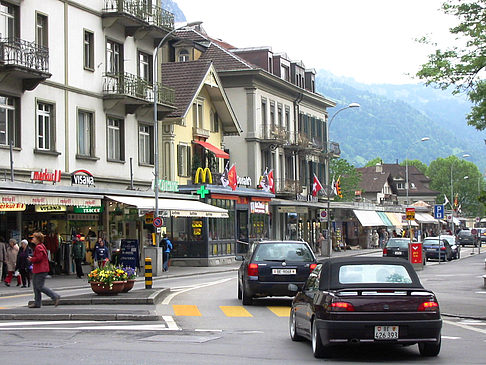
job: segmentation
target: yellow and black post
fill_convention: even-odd
[[[150,257],[146,257],[145,260],[145,288],[147,289],[151,289],[152,287],[152,260]]]

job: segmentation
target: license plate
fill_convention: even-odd
[[[377,340],[394,340],[399,338],[399,326],[375,326],[374,334],[374,338]]]
[[[398,255],[402,255],[402,252],[400,251],[395,251],[395,253],[393,254]]]
[[[429,249],[426,250],[428,251],[435,251],[437,250],[433,248],[429,248]]]
[[[296,273],[296,269],[272,269],[272,274],[275,275],[295,275]]]

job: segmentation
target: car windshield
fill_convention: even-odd
[[[460,231],[458,235],[461,236],[469,236],[473,235],[471,233],[471,231],[467,230],[463,230],[461,231]]]
[[[257,261],[280,261],[305,262],[314,261],[313,255],[307,245],[303,243],[287,243],[279,242],[277,243],[270,243],[260,244],[256,249],[254,260]]]
[[[437,239],[425,239],[423,243],[424,245],[431,246],[435,246],[433,245],[438,246],[439,244],[439,240]]]
[[[407,239],[397,239],[391,238],[386,245],[386,247],[395,247],[404,248],[408,248],[409,242],[409,240]]]
[[[391,284],[395,283],[400,284],[409,284],[413,282],[408,272],[404,266],[392,264],[362,264],[360,265],[344,265],[339,268],[339,282],[342,284]]]

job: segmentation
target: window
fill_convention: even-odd
[[[186,49],[182,49],[181,51],[180,49],[178,60],[180,62],[186,62],[190,60],[189,57],[189,53]]]
[[[192,108],[193,114],[193,123],[194,127],[202,129],[204,125],[203,120],[203,100],[199,100],[194,103]]]
[[[396,184],[397,185],[397,189],[405,189],[405,184],[401,182]]]
[[[277,122],[279,127],[283,127],[284,126],[283,123],[282,106],[283,105],[278,105],[277,108]]]
[[[108,160],[124,161],[124,146],[123,119],[108,117],[107,122],[107,136]]]
[[[262,99],[261,106],[261,118],[262,124],[263,126],[267,125],[267,101],[264,99]]]
[[[275,103],[273,102],[271,102],[270,107],[270,121],[272,129],[272,131],[275,126]]]
[[[219,132],[219,117],[217,113],[212,110],[211,111],[211,116],[210,114],[211,120],[211,132],[215,132],[215,133]]]
[[[80,110],[78,112],[78,126],[77,130],[78,142],[77,153],[81,156],[87,156],[94,157],[94,113],[86,111]]]
[[[191,155],[190,146],[183,144],[179,144],[178,147],[177,152],[178,176],[183,177],[189,177],[190,175],[190,169]]]
[[[148,125],[144,124],[139,124],[139,164],[146,164],[153,165],[154,161],[153,134],[153,126]]]
[[[289,67],[285,66],[282,65],[281,70],[281,74],[283,79],[287,81],[290,81],[290,76]]]
[[[122,57],[122,45],[110,40],[106,40],[106,72],[114,74],[123,72],[122,63],[123,58]]]
[[[16,8],[12,5],[2,1],[0,3],[0,38],[11,38],[16,36],[16,26],[15,22],[16,14]]]
[[[37,102],[37,149],[42,150],[54,150],[54,113],[54,105],[41,102]]]
[[[38,46],[44,47],[48,48],[48,20],[47,16],[38,13],[36,17],[36,42]]]
[[[18,119],[18,102],[19,102],[17,98],[9,97],[0,95],[0,145],[9,145],[12,140],[13,142],[13,147],[20,147],[20,123]]]
[[[383,284],[387,283],[392,284],[411,284],[412,280],[406,268],[402,265],[386,264],[358,264],[354,265],[344,265],[339,268],[339,282],[342,284],[374,284],[378,283]]]
[[[94,70],[94,35],[92,32],[85,30],[84,33],[84,45],[83,52],[84,64],[84,68],[91,70]]]
[[[152,57],[149,55],[145,53],[141,52],[139,52],[139,74],[138,76],[142,79],[148,82],[152,82],[152,72],[153,74],[152,67]]]

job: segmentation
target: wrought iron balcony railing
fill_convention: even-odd
[[[149,102],[154,102],[154,91],[153,84],[135,75],[127,73],[106,73],[104,77],[103,93],[113,95],[122,95],[140,99]],[[157,84],[158,97],[157,98],[159,103],[173,105],[175,98],[174,90],[170,88]]]
[[[288,134],[287,133],[284,128],[277,126],[273,125],[266,125],[262,127],[261,134],[261,139],[265,140],[285,142],[287,139]]]
[[[103,13],[117,13],[130,15],[143,21],[151,25],[168,29],[174,29],[174,15],[170,12],[156,5],[151,5],[145,0],[104,0]]]
[[[277,190],[276,188],[277,193],[299,194],[303,192],[302,186],[300,181],[298,180],[289,179],[285,178],[286,179],[277,179],[276,184]]]
[[[0,41],[0,64],[9,65],[14,65],[41,72],[48,73],[49,69],[49,53],[48,48],[39,46],[34,42],[30,42],[16,38],[2,38]]]

